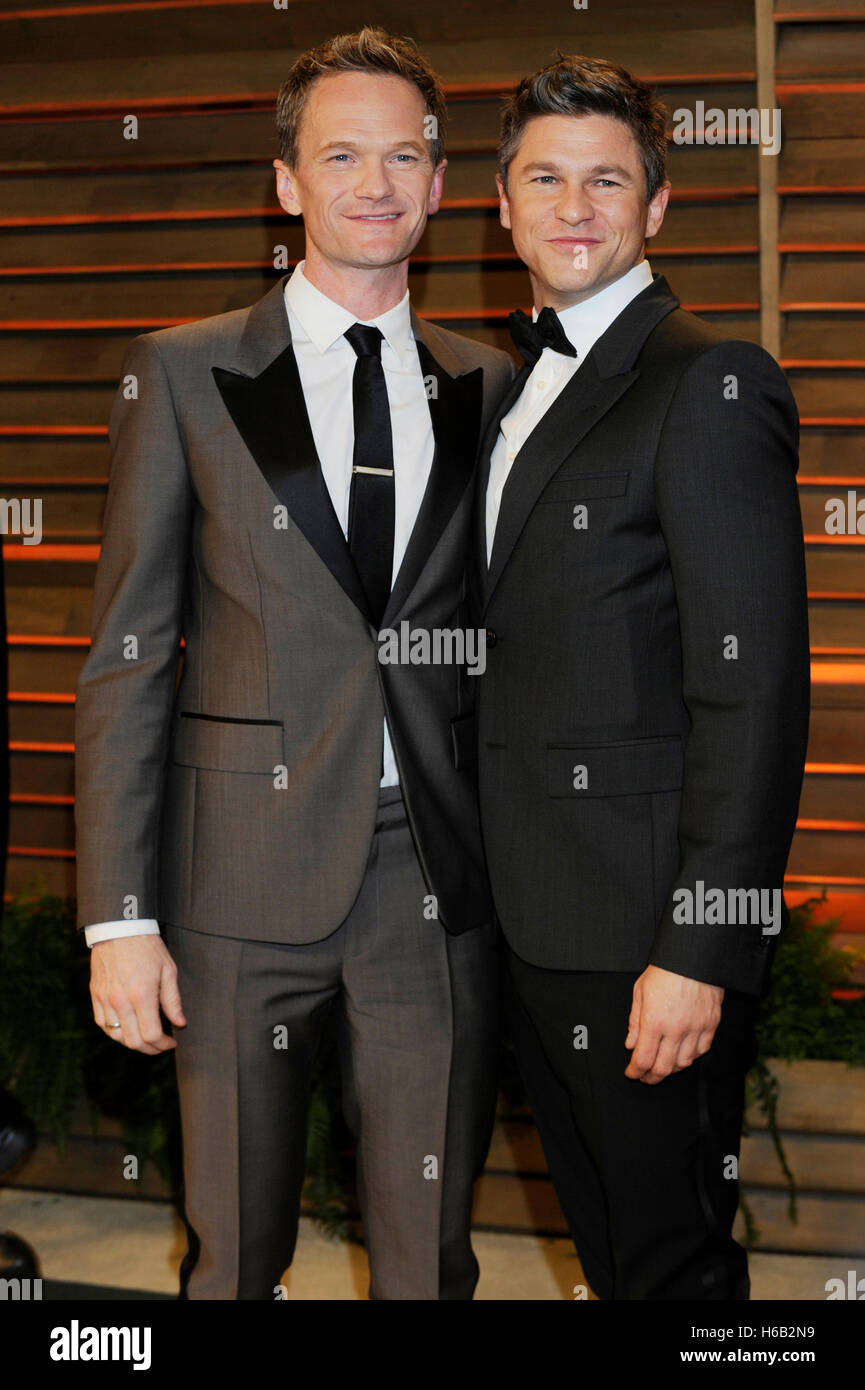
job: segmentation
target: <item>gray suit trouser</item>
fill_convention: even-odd
[[[186,1287],[189,1300],[271,1300],[294,1254],[304,1173],[310,1072],[328,1012],[336,1011],[345,1117],[357,1140],[358,1194],[374,1299],[471,1299],[479,1272],[469,1239],[472,1186],[486,1155],[494,1114],[496,1083],[496,950],[492,925],[453,936],[423,913],[429,903],[398,787],[381,791],[378,817],[362,887],[348,917],[328,938],[298,945],[209,935],[165,923],[162,934],[175,961],[187,1025],[174,1030],[183,1140],[186,1217],[201,1247]]]

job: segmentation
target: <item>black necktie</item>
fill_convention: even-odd
[[[357,355],[353,378],[354,447],[348,523],[349,548],[368,600],[374,625],[379,627],[391,590],[395,508],[393,451],[390,412],[386,383],[380,357],[382,334],[378,328],[355,323],[344,334]]]
[[[536,323],[520,309],[509,314],[509,327],[514,342],[527,364],[531,366],[539,359],[544,348],[548,347],[559,353],[577,358],[577,351],[568,338],[555,311],[547,305],[541,310]]]

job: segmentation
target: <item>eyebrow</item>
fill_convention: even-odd
[[[356,151],[364,148],[363,144],[351,139],[339,139],[330,141],[319,147],[317,153],[322,154],[335,149]],[[425,146],[412,138],[408,138],[395,141],[389,148],[393,150],[411,149],[419,153],[425,152]]]
[[[633,179],[633,175],[621,166],[610,164],[599,163],[587,170],[587,176],[593,176],[615,174],[629,181]],[[562,167],[553,162],[535,161],[525,167],[524,174],[535,172],[552,173],[560,173]]]

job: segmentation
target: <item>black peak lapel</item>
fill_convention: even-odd
[[[433,353],[425,341],[423,323],[412,315],[416,346],[425,383],[435,442],[433,462],[421,505],[382,620],[382,626],[391,626],[410,595],[429,557],[439,540],[472,478],[482,417],[483,371],[480,367],[463,374],[453,375]],[[452,365],[459,372],[459,361],[451,354]]]
[[[280,302],[279,309],[283,316],[282,351],[254,376],[215,365],[211,369],[226,406],[240,434],[271,489],[348,596],[366,618],[371,621],[365,594],[329,495],[317,455],[284,308]],[[258,310],[274,294],[273,290],[252,309]]]
[[[511,409],[522,392],[532,369],[524,362],[491,417],[485,432],[478,459],[473,516],[473,557],[478,595],[484,595],[487,584],[486,531],[486,498],[490,472],[491,457],[497,438],[501,421]]]
[[[641,374],[634,365],[652,329],[680,304],[662,276],[655,276],[649,286],[627,305],[593,347],[569,383],[556,398],[519,451],[503,489],[490,564],[481,593],[489,601],[539,495],[565,459]],[[485,511],[486,488],[477,511]],[[495,443],[495,436],[487,442],[491,453]],[[485,538],[482,559],[486,556]]]

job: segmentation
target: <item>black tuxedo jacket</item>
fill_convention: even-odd
[[[796,485],[798,417],[792,396],[778,364],[758,345],[731,340],[682,309],[663,278],[656,276],[605,332],[523,446],[504,487],[490,566],[486,566],[485,492],[499,421],[514,403],[529,373],[520,373],[485,434],[476,501],[474,590],[477,618],[489,629],[487,663],[477,710],[482,829],[497,913],[509,945],[529,963],[562,970],[641,971],[648,963],[714,984],[760,993],[778,926],[766,921],[783,881],[803,777],[809,710],[809,653],[803,535]],[[765,890],[766,916],[755,921],[757,899],[730,896],[735,890]],[[726,907],[709,912],[700,911],[709,890],[720,890]]]

